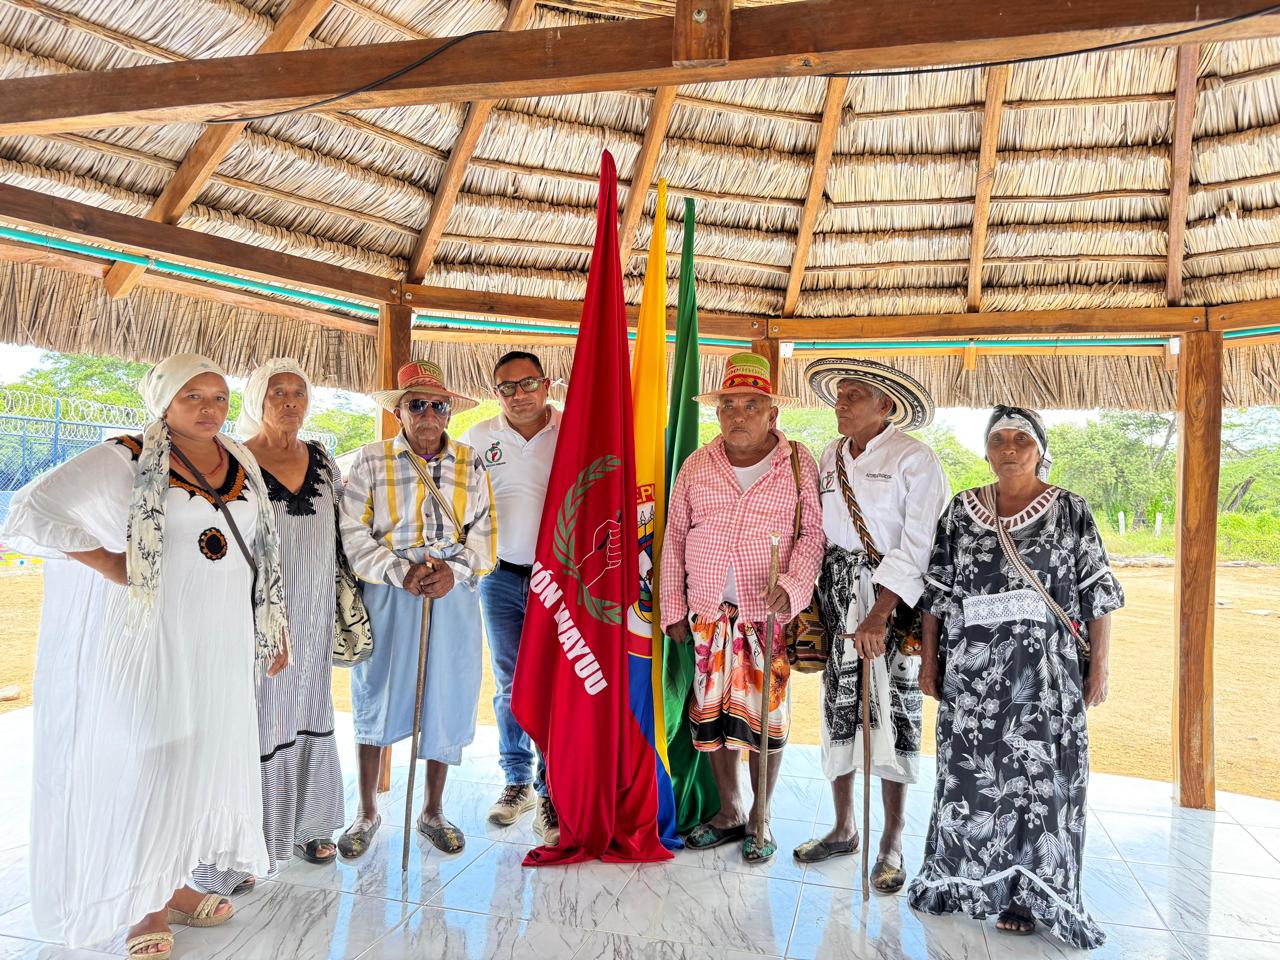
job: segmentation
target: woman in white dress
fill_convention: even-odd
[[[211,927],[232,917],[231,903],[185,886],[190,873],[202,862],[261,874],[269,863],[262,836],[254,686],[255,661],[276,673],[287,664],[287,639],[277,546],[270,507],[252,454],[219,432],[227,414],[228,392],[223,372],[206,358],[185,353],[154,366],[139,387],[153,420],[141,436],[108,440],[36,479],[15,495],[3,536],[18,551],[48,558],[35,681],[35,755],[30,863],[32,910],[39,933],[77,947],[100,943],[128,923],[128,955],[167,958],[173,941],[169,923]],[[217,492],[235,521],[229,523],[202,480]],[[249,554],[236,543],[237,527]]]

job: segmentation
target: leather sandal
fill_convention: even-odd
[[[848,841],[828,841],[820,839],[809,840],[795,848],[793,852],[793,858],[797,861],[803,863],[817,863],[836,857],[851,855],[859,851],[860,843],[860,838],[856,835]]]
[[[168,923],[200,928],[219,926],[232,918],[235,913],[235,908],[227,898],[211,893],[205,895],[191,914],[172,907],[167,910]],[[230,908],[223,913],[217,913],[218,909],[224,902]]]
[[[758,840],[756,834],[752,833],[747,835],[744,841],[742,851],[743,858],[747,863],[758,864],[765,863],[773,859],[777,851],[777,843],[771,836],[762,842]]]
[[[465,847],[465,837],[460,829],[446,820],[444,826],[435,826],[427,824],[420,815],[417,824],[417,829],[435,848],[446,854],[454,854],[459,852]]]
[[[357,819],[348,830],[343,833],[337,843],[337,850],[344,858],[351,859],[358,858],[367,852],[375,835],[380,827],[382,820],[380,813],[372,822]],[[364,827],[357,829],[357,823],[366,823]]]
[[[692,849],[699,850],[711,849],[729,843],[744,840],[746,836],[746,824],[741,824],[729,827],[716,827],[708,821],[694,828],[686,837],[686,846]]]
[[[1028,936],[1034,933],[1036,925],[1035,919],[1027,909],[1019,906],[1012,905],[1000,913],[997,919],[996,930],[1001,933],[1016,936]],[[1001,927],[1000,924],[1007,924]]]
[[[167,960],[170,956],[175,937],[172,932],[155,932],[128,938],[126,942],[126,956],[132,958],[147,958],[147,960]],[[157,944],[164,944],[164,949],[157,951],[147,951],[146,948]]]
[[[884,858],[877,860],[870,873],[869,879],[872,889],[881,894],[895,894],[900,891],[906,882],[906,875],[902,865],[891,866]]]
[[[295,848],[302,859],[315,864],[327,864],[333,862],[338,854],[335,847],[327,856],[323,856],[318,853],[321,846],[327,845],[334,847],[332,841],[323,839],[314,839],[301,843],[295,844]]]

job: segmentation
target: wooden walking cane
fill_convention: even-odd
[[[771,693],[773,640],[776,627],[776,614],[770,609],[766,615],[764,636],[761,646],[763,660],[761,706],[761,733],[755,801],[757,816],[755,831],[757,846],[762,845],[765,841],[769,818],[768,801],[769,720]],[[770,534],[770,560],[767,595],[772,593],[776,587],[779,573],[779,554],[780,534]]]
[[[415,822],[413,814],[414,788],[418,749],[421,729],[421,713],[424,696],[425,674],[431,615],[433,602],[432,598],[424,596],[422,600],[422,608],[416,688],[411,740],[411,750],[406,797],[405,823],[402,856],[402,874],[407,873],[409,861],[411,835]],[[434,569],[433,561],[426,560],[427,567]]]
[[[872,763],[870,693],[870,666],[872,662],[866,658],[861,659],[861,713],[863,744],[863,768],[864,778],[862,852],[861,860],[862,876],[862,897],[864,904],[870,900],[869,874],[868,866],[870,839],[870,776]]]

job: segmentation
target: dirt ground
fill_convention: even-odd
[[[1280,568],[1221,567],[1218,572],[1219,607],[1216,614],[1215,644],[1217,784],[1223,790],[1280,799]],[[1109,700],[1089,714],[1093,770],[1169,781],[1172,771],[1171,737],[1174,660],[1172,622],[1174,589],[1172,568],[1123,568],[1117,572],[1127,595],[1127,607],[1116,615],[1113,630]],[[29,705],[43,579],[37,574],[0,576],[0,688],[17,683],[23,691],[18,700],[0,703],[0,712]],[[793,688],[793,743],[818,743],[818,675],[796,675]],[[479,711],[480,723],[493,723],[493,686],[487,657]],[[350,709],[349,674],[336,669],[333,687],[337,709]],[[929,706],[925,718],[925,749],[932,752],[933,709]]]

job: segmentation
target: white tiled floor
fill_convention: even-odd
[[[204,930],[178,929],[175,957],[192,960],[424,960],[428,958],[545,958],[574,960],[743,960],[750,957],[1011,960],[1079,955],[1044,936],[1013,939],[969,918],[918,916],[900,896],[862,902],[856,861],[843,859],[804,868],[788,856],[794,844],[822,832],[833,816],[830,796],[813,747],[788,747],[772,812],[781,852],[772,864],[749,867],[733,845],[712,851],[680,853],[668,864],[638,866],[586,863],[563,868],[524,869],[520,862],[534,841],[529,817],[505,831],[487,824],[484,814],[497,793],[496,732],[482,727],[462,766],[450,773],[445,812],[468,834],[464,852],[447,858],[416,837],[407,875],[399,871],[407,767],[399,767],[383,806],[384,828],[361,861],[321,867],[297,861],[237,900],[237,917],[225,926]],[[1183,810],[1173,805],[1168,784],[1095,774],[1085,871],[1086,901],[1110,938],[1095,960],[1273,960],[1280,949],[1280,803],[1224,794],[1215,813]],[[93,951],[72,951],[38,941],[29,917],[26,883],[31,745],[30,710],[0,716],[0,753],[4,758],[0,813],[0,960],[99,960],[121,952],[122,936]],[[928,822],[930,790],[923,786],[910,792],[905,847],[910,868],[919,864]],[[339,726],[346,770],[353,770],[348,717]],[[933,761],[924,757],[922,778],[932,778]]]

